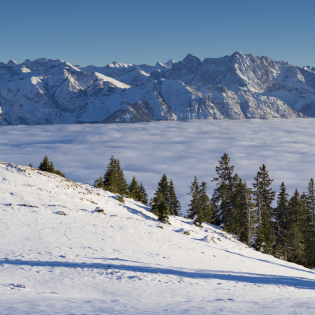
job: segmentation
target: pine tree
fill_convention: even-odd
[[[230,213],[232,205],[231,204],[231,199],[233,187],[232,179],[234,170],[234,166],[230,166],[230,158],[227,153],[225,153],[220,157],[219,164],[216,168],[217,177],[214,177],[212,181],[216,183],[216,187],[213,194],[213,200],[216,206],[215,208],[213,224],[219,225],[224,224],[228,217],[228,213]]]
[[[255,182],[253,184],[254,188],[256,188],[255,194],[255,198],[257,209],[258,220],[257,237],[255,243],[255,247],[260,250],[266,253],[271,254],[273,253],[275,240],[276,239],[273,228],[272,211],[271,205],[275,197],[275,193],[270,186],[272,184],[273,180],[269,178],[269,175],[265,165],[263,164],[260,169],[255,178]]]
[[[39,166],[38,168],[39,170],[49,172],[50,166],[50,162],[47,156],[45,154],[45,156],[42,161],[41,161]]]
[[[286,234],[286,238],[288,246],[288,261],[294,262],[299,264],[303,264],[304,260],[305,244],[305,239],[303,234],[305,225],[306,206],[304,208],[304,202],[300,198],[298,190],[296,189],[293,195],[290,199],[288,206],[289,218],[289,226]]]
[[[307,246],[308,262],[308,266],[314,268],[315,266],[315,192],[314,181],[312,177],[308,183],[308,187],[306,195],[306,205],[309,219],[308,222],[309,228],[309,232],[307,236]]]
[[[48,157],[45,154],[45,156],[41,162],[38,168],[39,170],[48,172],[53,173],[59,175],[63,177],[65,177],[65,174],[63,173],[58,169],[56,170],[52,161],[49,161]]]
[[[233,233],[238,236],[241,241],[246,242],[250,245],[251,243],[253,226],[255,222],[255,218],[253,212],[254,205],[252,202],[252,193],[251,189],[248,189],[247,186],[236,173],[231,180],[233,184],[233,190],[231,196],[231,207],[229,212],[226,212],[226,218],[223,227],[225,231]]]
[[[94,185],[93,186],[97,188],[101,188],[105,190],[106,190],[106,188],[104,184],[102,176],[99,177],[99,178],[94,181]]]
[[[114,158],[114,156],[111,156],[110,160],[107,167],[106,174],[105,172],[103,181],[106,188],[108,190],[113,193],[120,194],[121,196],[125,196],[126,195],[128,190],[128,186],[125,178],[123,170],[121,168],[119,160]]]
[[[142,181],[139,186],[139,196],[140,194],[139,202],[140,200],[143,204],[147,205],[148,203],[148,196],[144,187],[142,183]]]
[[[164,199],[162,194],[159,192],[157,192],[156,195],[151,202],[152,206],[152,212],[156,214],[161,222],[167,223],[169,222],[169,218],[170,212],[168,207]]]
[[[164,174],[163,174],[161,179],[158,184],[157,190],[156,190],[155,194],[156,196],[159,191],[161,193],[167,205],[169,205],[170,193],[169,183],[166,175]]]
[[[199,197],[199,192],[200,190],[197,177],[195,176],[194,175],[194,180],[191,184],[190,188],[190,192],[187,194],[191,196],[191,200],[189,205],[188,203],[187,218],[188,218],[192,219],[201,212],[200,211],[199,204],[200,206]]]
[[[274,229],[276,236],[276,257],[282,258],[287,261],[287,243],[286,236],[288,229],[289,220],[288,203],[288,198],[289,194],[286,191],[286,187],[283,181],[280,186],[280,191],[277,198],[277,206],[274,210]]]
[[[211,203],[210,199],[206,192],[207,186],[206,182],[202,182],[200,186],[199,192],[200,206],[200,219],[205,222],[210,223],[212,222],[213,209]]]
[[[169,185],[169,202],[168,206],[170,211],[172,215],[179,216],[181,216],[181,206],[179,201],[177,198],[174,186],[173,181],[171,178]]]
[[[202,182],[201,186],[199,186],[197,177],[195,176],[190,188],[190,193],[187,193],[191,196],[191,200],[189,205],[188,213],[187,217],[191,219],[195,219],[194,223],[198,226],[202,226],[202,221],[211,222],[212,216],[212,209],[210,200],[206,192],[207,187],[205,182]]]
[[[135,175],[134,175],[130,184],[128,187],[128,196],[133,199],[136,200],[138,200],[139,194],[139,186],[136,180]]]

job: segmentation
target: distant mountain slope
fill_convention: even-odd
[[[33,61],[27,60],[20,64],[12,60],[5,64],[0,62],[0,125],[75,123],[92,123],[133,122],[165,120],[214,119],[247,119],[256,118],[261,119],[276,118],[315,117],[315,68],[308,67],[300,68],[283,61],[277,62],[267,57],[261,57],[237,52],[229,56],[218,58],[207,58],[202,61],[190,53],[179,63],[170,60],[164,64],[158,62],[155,66],[128,64],[113,62],[103,67],[89,66],[74,66],[64,61],[41,58]]]
[[[24,166],[0,162],[0,224],[1,228],[0,257],[0,314],[105,314],[197,314],[222,314],[253,314],[310,314],[314,308],[315,272],[295,264],[286,262],[251,249],[214,225],[206,224],[201,228],[190,224],[190,220],[178,217],[170,217],[170,225],[160,223],[148,207],[131,199],[126,198],[126,205],[117,201],[118,196],[86,184],[76,183],[54,174],[44,172]],[[184,231],[190,232],[185,236]],[[96,212],[101,209],[105,212]]]

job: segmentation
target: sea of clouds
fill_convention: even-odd
[[[0,127],[0,161],[9,162],[37,167],[45,155],[72,180],[85,183],[93,183],[95,179],[104,173],[110,156],[113,155],[120,160],[128,181],[135,175],[138,181],[142,181],[150,197],[154,194],[157,184],[163,173],[173,179],[176,191],[185,211],[190,198],[187,194],[195,174],[200,181],[207,181],[208,193],[211,194],[215,184],[210,180],[216,175],[215,168],[220,157],[226,151],[231,158],[231,164],[235,165],[235,170],[243,179],[245,173],[248,184],[253,183],[253,178],[262,164],[266,164],[269,174],[274,181],[273,186],[277,193],[280,183],[284,181],[290,194],[297,188],[300,192],[305,191],[310,178],[315,176],[315,119],[304,119],[240,120],[236,121],[226,120],[196,120],[184,122],[156,122],[132,124],[93,124],[30,126],[12,126]]]

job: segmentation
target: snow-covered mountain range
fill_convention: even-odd
[[[158,62],[155,66],[128,64],[113,62],[103,67],[89,66],[75,66],[67,62],[42,58],[33,61],[27,60],[20,64],[12,60],[5,64],[0,62],[0,125],[80,123],[142,122],[147,121],[205,119],[231,119],[315,117],[315,68],[308,67],[300,68],[283,61],[277,62],[267,57],[261,57],[237,52],[229,56],[218,58],[207,58],[202,61],[189,53],[182,61],[177,63],[171,60],[163,64]]]
[[[170,217],[170,225],[159,222],[149,207],[126,197],[124,205],[117,200],[118,196],[86,184],[71,181],[57,175],[14,164],[0,162],[0,221],[1,231],[0,254],[0,314],[188,314],[314,314],[315,271],[253,250],[216,226],[204,223],[202,228],[191,225],[190,220],[174,216]]]

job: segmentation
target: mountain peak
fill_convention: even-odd
[[[7,64],[7,65],[12,66],[16,65],[19,63],[13,60],[9,60]]]
[[[173,59],[172,59],[168,60],[168,61],[164,63],[164,65],[170,68],[172,67],[172,65],[176,63]]]

